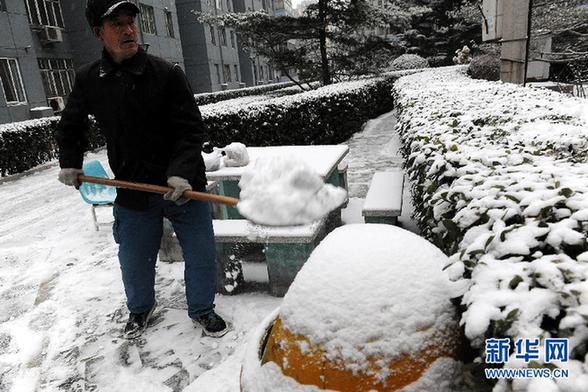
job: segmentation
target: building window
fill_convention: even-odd
[[[175,38],[173,23],[173,16],[171,12],[169,11],[165,11],[165,17],[167,33],[169,37],[174,38]]]
[[[140,18],[141,28],[144,33],[156,35],[157,31],[155,22],[155,18],[154,7],[150,6],[141,3],[139,4],[140,12]]]
[[[0,58],[0,76],[7,104],[17,104],[26,102],[26,98],[23,84],[18,62],[17,59],[11,58]]]
[[[7,11],[6,2],[6,0],[0,0],[0,11]]]
[[[222,83],[221,78],[219,65],[218,64],[214,64],[216,72],[217,79],[217,83],[220,84]]]
[[[266,0],[262,0],[262,9],[265,10],[267,9],[266,2]]]
[[[38,62],[45,91],[47,98],[59,96],[63,97],[68,96],[72,89],[75,78],[75,73],[71,59],[49,59],[39,58]]]
[[[235,47],[235,35],[234,31],[230,31],[230,37],[231,45],[234,49]]]
[[[220,41],[222,46],[227,46],[227,39],[225,26],[220,29]]]
[[[30,24],[65,28],[64,25],[61,7],[59,0],[26,0],[26,6]]]
[[[234,65],[234,69],[235,81],[238,82],[240,81],[238,69],[238,66],[236,65]]]
[[[228,83],[232,81],[231,74],[230,65],[224,65],[223,70],[223,74],[225,83]]]
[[[214,26],[210,25],[210,29],[211,41],[212,45],[216,45],[216,40],[215,35]]]
[[[232,6],[231,0],[226,0],[226,10],[230,12],[232,12],[233,11]]]

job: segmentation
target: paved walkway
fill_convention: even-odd
[[[384,171],[394,168],[401,168],[403,161],[399,151],[400,140],[394,129],[396,122],[395,112],[392,111],[366,123],[363,131],[355,135],[345,143],[349,145],[350,151],[346,159],[348,163],[348,175],[350,204],[356,211],[351,212],[355,217],[352,221],[358,221],[357,214],[361,214],[361,207],[364,201],[359,199],[365,199],[373,174],[378,171]],[[410,198],[408,181],[405,177],[405,184],[403,196],[403,209],[399,222],[405,228],[416,233],[420,232],[411,217],[413,208]]]
[[[400,168],[402,165],[402,159],[398,150],[400,143],[399,139],[393,130],[396,123],[396,118],[393,111],[370,121],[366,123],[363,131],[355,135],[346,143],[350,146],[350,151],[346,159],[349,165],[348,171],[349,191],[349,197],[365,198],[372,177],[375,171],[384,171],[391,168]]]

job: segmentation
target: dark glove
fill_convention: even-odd
[[[182,205],[186,203],[189,199],[182,196],[186,190],[192,190],[191,186],[187,180],[181,177],[173,176],[168,178],[167,182],[170,187],[175,188],[164,195],[164,199],[172,201],[177,205]]]
[[[78,175],[84,174],[81,169],[73,168],[62,168],[58,175],[58,180],[64,184],[69,186],[73,186],[77,189],[79,189],[80,184],[78,179]]]

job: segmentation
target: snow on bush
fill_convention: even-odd
[[[398,70],[415,69],[428,68],[429,66],[427,60],[420,56],[415,54],[403,54],[394,60],[391,65],[391,70]]]
[[[455,55],[452,60],[453,60],[454,64],[469,64],[471,61],[471,51],[468,46],[464,46],[462,49],[458,49],[455,51]]]
[[[293,144],[330,144],[342,142],[361,129],[364,122],[392,109],[393,103],[390,93],[393,82],[403,73],[390,73],[383,77],[334,84],[299,94],[299,86],[291,86],[262,96],[238,98],[199,107],[212,145],[224,146],[236,141],[252,146],[259,146]],[[56,144],[53,136],[60,117],[6,124],[0,127],[0,177],[21,172],[48,161],[56,157]],[[103,146],[105,142],[94,121],[90,118],[90,131],[88,137],[88,150]]]
[[[49,117],[44,118],[5,124],[0,125],[0,177],[22,172],[53,159],[57,157],[56,144],[54,137],[55,130],[60,118],[61,117]],[[99,134],[95,122],[90,118],[90,128],[87,137],[88,149],[94,149],[104,144],[104,138]]]
[[[203,105],[210,104],[225,100],[254,95],[261,95],[268,92],[277,90],[294,85],[294,82],[283,82],[260,86],[257,86],[213,92],[196,94],[194,95],[197,105]]]
[[[201,108],[206,106],[206,110],[218,112],[221,112],[226,109],[254,103],[258,104],[264,101],[284,96],[297,94],[303,92],[299,86],[292,86],[288,87],[266,92],[262,92],[257,95],[246,95],[235,98],[230,98],[226,95],[224,100],[219,100],[213,103],[203,104],[199,105]],[[314,87],[318,87],[319,86],[313,83]]]
[[[389,111],[393,108],[393,101],[390,92],[394,82],[400,75],[396,73],[389,73],[384,76],[334,84],[297,94],[237,105],[219,103],[200,107],[202,116],[207,127],[210,140],[213,145],[222,146],[234,141],[238,141],[250,146],[328,144],[336,144],[344,141],[360,129],[367,120]]]
[[[570,338],[570,363],[548,364],[570,369],[570,378],[551,382],[551,390],[588,391],[588,246],[586,238],[588,231],[588,105],[585,100],[569,98],[554,92],[529,89],[514,85],[469,79],[465,74],[465,67],[450,67],[401,78],[394,87],[399,116],[397,128],[401,136],[409,174],[414,183],[412,191],[418,221],[425,236],[451,256],[447,269],[453,279],[467,282],[469,286],[461,301],[464,309],[461,320],[467,337],[483,362],[484,339],[491,337],[530,338]],[[517,380],[517,390],[535,391],[538,384]],[[512,358],[507,367],[523,366]],[[504,390],[506,382],[502,380],[494,390]]]
[[[492,81],[496,81],[500,80],[500,67],[501,63],[499,57],[487,54],[475,57],[471,61],[469,66],[468,73],[472,78],[477,79],[483,79]]]

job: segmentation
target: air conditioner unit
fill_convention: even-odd
[[[58,96],[54,97],[48,98],[48,102],[51,107],[54,111],[55,112],[62,112],[65,107],[64,99],[60,96]]]
[[[63,37],[62,30],[57,27],[47,26],[43,26],[39,33],[40,33],[40,40],[45,43],[63,42]]]

